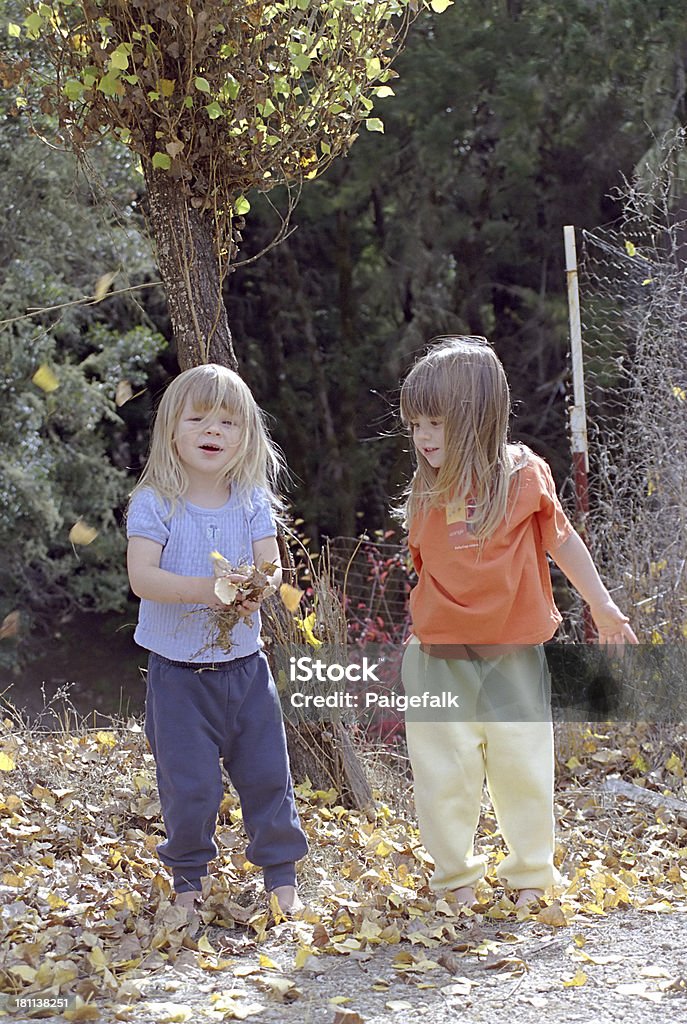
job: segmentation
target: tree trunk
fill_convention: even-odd
[[[213,362],[238,369],[223,298],[218,248],[211,221],[193,208],[177,183],[166,173],[147,167],[146,172],[149,206],[149,219],[156,250],[157,261],[167,298],[180,368],[184,370],[201,363]],[[308,776],[317,788],[335,787],[347,805],[374,815],[374,802],[371,789],[345,730],[339,723],[314,723],[300,728],[288,727],[289,749],[296,779]],[[311,319],[305,316],[305,336],[315,368],[322,414],[329,447],[328,458],[339,455],[326,386],[326,378]],[[333,457],[335,479],[340,482],[342,459]],[[295,294],[304,307],[301,292],[296,287]],[[296,267],[291,266],[296,282],[298,278]]]
[[[166,293],[179,364],[181,371],[201,363],[215,362],[236,369],[237,365],[226,310],[223,301],[219,254],[211,219],[192,207],[180,184],[165,172],[145,167],[149,204],[149,221],[154,241],[158,266]]]

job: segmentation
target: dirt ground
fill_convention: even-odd
[[[531,1024],[554,1021],[558,1024],[643,1024],[648,1019],[665,1024],[682,1024],[687,1018],[687,903],[669,912],[621,910],[600,919],[578,920],[568,927],[551,927],[532,920],[487,922],[479,914],[460,918],[456,941],[426,949],[419,943],[380,945],[346,955],[321,954],[296,967],[295,958],[308,926],[296,921],[276,925],[258,946],[248,932],[206,926],[197,933],[192,943],[206,949],[216,969],[200,968],[197,951],[182,948],[174,963],[163,963],[131,991],[135,1001],[102,1007],[97,1018],[77,1009],[65,1016],[50,1016],[51,1020],[95,1019],[150,1024],[176,1021],[247,1020],[262,1024],[406,1024],[417,1019],[427,1024],[462,1021]],[[34,1021],[36,1016],[11,1013],[11,1020]]]
[[[419,1018],[427,1024],[462,1021],[508,1021],[512,1024],[541,1024],[541,1020],[567,1024],[610,1024],[616,1022],[639,1024],[649,1019],[667,1024],[682,1024],[687,1018],[687,904],[671,914],[629,911],[559,929],[526,921],[483,923],[478,916],[464,921],[465,941],[426,950],[414,945],[382,946],[347,956],[325,955],[311,959],[303,969],[293,970],[293,941],[298,925],[281,924],[259,951],[281,969],[235,977],[236,959],[223,976],[217,974],[210,978],[193,964],[181,961],[150,986],[130,1018],[137,1022],[161,1020],[153,1005],[160,1002],[189,1007],[198,1021],[211,1009],[213,993],[230,990],[254,1014],[248,1019],[271,1024],[332,1024],[337,1018],[344,1024],[405,1023]],[[294,989],[269,988],[269,978],[293,981]],[[258,957],[246,951],[247,966]],[[417,962],[400,963],[399,956]],[[478,944],[467,950],[462,947],[473,942]],[[347,1002],[330,1002],[340,996]]]

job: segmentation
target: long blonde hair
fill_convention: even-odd
[[[427,353],[417,361],[401,385],[400,414],[404,425],[408,426],[420,416],[444,422],[444,459],[440,469],[433,468],[421,453],[416,452],[416,469],[406,493],[403,511],[406,525],[429,508],[470,502],[470,525],[477,538],[483,540],[490,536],[506,514],[511,468],[507,448],[510,401],[509,387],[502,364],[485,338],[472,336],[448,336],[434,339]]]
[[[177,453],[175,438],[181,414],[188,400],[199,413],[206,416],[215,416],[221,411],[235,417],[243,427],[240,447],[222,475],[225,482],[238,494],[248,493],[256,486],[266,490],[275,509],[280,510],[283,505],[276,492],[277,479],[284,466],[282,454],[269,436],[264,416],[247,385],[233,370],[218,364],[203,364],[186,370],[173,380],[163,395],[154,420],[149,455],[141,476],[132,493],[149,486],[161,497],[170,500],[172,509],[188,488],[188,478]]]

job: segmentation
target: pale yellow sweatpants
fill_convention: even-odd
[[[497,865],[496,876],[508,889],[547,888],[560,879],[553,862],[554,844],[553,786],[554,765],[549,676],[542,646],[530,647],[493,659],[442,659],[423,653],[417,641],[411,641],[403,656],[402,679],[407,696],[429,694],[441,700],[441,694],[458,695],[461,710],[406,711],[407,744],[414,776],[416,807],[422,839],[436,866],[430,882],[433,889],[453,889],[473,884],[484,875],[486,857],[474,855],[474,840],[479,818],[485,777],[499,826],[510,853]]]

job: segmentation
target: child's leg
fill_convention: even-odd
[[[222,722],[222,716],[217,714],[217,696],[208,672],[201,675],[187,668],[177,667],[153,654],[149,660],[146,705],[145,731],[156,761],[158,787],[167,837],[158,847],[160,858],[173,870],[175,890],[180,893],[201,889],[201,878],[207,873],[207,863],[218,854],[213,838],[222,789],[219,753],[221,738],[216,726],[217,721]]]
[[[295,863],[307,854],[307,842],[300,825],[295,804],[279,698],[265,656],[261,653],[241,660],[230,670],[230,683],[223,753],[224,763],[241,801],[244,823],[249,839],[246,855],[251,862],[263,868],[266,889],[270,891],[286,886],[294,886],[296,878]]]
[[[492,721],[486,724],[486,764],[487,782],[498,822],[510,853],[497,866],[497,877],[511,889],[547,889],[560,878],[553,863],[554,845],[553,781],[554,775],[553,729],[550,717],[548,675],[543,648],[529,648],[498,661],[498,670],[509,676],[512,717],[514,704],[519,708],[518,721]]]
[[[417,815],[423,842],[435,862],[435,871],[430,881],[433,889],[471,887],[484,873],[485,857],[473,855],[473,843],[479,819],[484,778],[483,726],[473,721],[456,721],[460,714],[452,709],[424,712],[409,710],[406,716],[406,736],[413,773]],[[466,704],[471,704],[479,681],[471,661],[449,661],[425,655],[417,644],[410,644],[404,655],[402,673],[404,689],[408,697],[426,692],[435,694],[464,692]],[[431,714],[435,721],[420,721]]]

